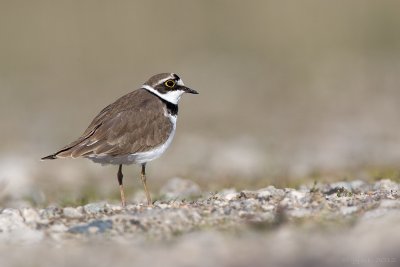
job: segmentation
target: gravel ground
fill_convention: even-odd
[[[359,180],[329,184],[302,186],[298,189],[279,189],[272,186],[254,191],[239,191],[228,189],[215,193],[202,194],[198,186],[187,180],[173,179],[162,190],[164,197],[150,208],[138,203],[129,204],[124,210],[118,205],[99,202],[77,207],[63,207],[50,206],[44,209],[28,207],[16,209],[2,208],[0,214],[0,266],[98,266],[137,265],[160,266],[315,266],[399,266],[400,260],[400,185],[390,180],[381,180],[374,183],[367,183]]]

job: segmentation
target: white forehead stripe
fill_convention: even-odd
[[[174,80],[176,79],[174,78],[176,78],[174,74],[172,74],[166,78],[159,80],[159,83],[158,81],[157,85],[165,83],[166,81],[171,79]],[[177,82],[178,85],[183,86],[184,86],[184,85],[183,81],[179,78]]]
[[[182,80],[180,78],[177,82],[178,85],[180,86],[184,86],[184,84]]]
[[[159,80],[159,83],[158,81],[157,85],[162,84],[168,80],[173,79],[175,78],[173,76],[169,76],[169,77]]]
[[[145,89],[155,94],[166,101],[167,101],[173,104],[177,105],[184,91],[181,90],[171,91],[166,92],[168,93],[162,94],[152,87],[148,85],[144,84],[141,88]]]

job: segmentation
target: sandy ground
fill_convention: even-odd
[[[99,202],[76,207],[21,208],[17,209],[3,208],[0,214],[0,266],[111,266],[295,266],[399,266],[398,248],[400,243],[400,203],[399,184],[389,180],[367,183],[359,180],[329,184],[303,186],[298,189],[278,189],[272,186],[253,191],[228,189],[214,194],[201,194],[193,184],[184,180],[174,180],[165,190],[165,198],[155,202],[152,208],[139,203],[131,203],[124,209],[118,205]],[[193,200],[184,200],[193,196]]]

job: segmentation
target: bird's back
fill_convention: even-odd
[[[104,108],[93,120],[80,138],[66,146],[56,153],[44,158],[85,157],[93,157],[100,155],[112,157],[116,156],[127,155],[143,152],[156,147],[165,142],[169,136],[164,134],[172,132],[173,124],[167,115],[166,105],[159,97],[144,89],[138,89],[121,97],[111,104]]]

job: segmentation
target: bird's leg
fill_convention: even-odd
[[[119,169],[117,175],[120,191],[120,194],[122,207],[125,207],[126,205],[125,197],[124,192],[123,185],[122,180],[123,182],[122,165],[121,163],[119,166]]]
[[[141,174],[141,178],[144,188],[148,204],[148,206],[152,206],[152,202],[150,194],[147,187],[146,178],[145,168],[146,164],[144,164],[146,163],[142,164]]]

